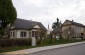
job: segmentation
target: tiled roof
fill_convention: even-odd
[[[68,20],[65,21],[69,21],[69,22],[73,24],[71,25],[75,25],[80,27],[84,27],[85,29],[85,25],[72,21]]]
[[[42,29],[46,31],[47,30],[43,25],[42,23],[38,22],[32,21],[21,19],[16,19],[13,25],[15,29],[32,29],[34,25],[39,25],[41,28]]]

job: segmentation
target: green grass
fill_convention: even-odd
[[[42,42],[36,46],[35,47],[29,46],[18,46],[10,47],[6,47],[0,48],[0,53],[13,51],[26,49],[38,47],[45,46],[56,45],[60,44],[64,44],[69,43],[69,41],[67,40],[59,40],[53,39],[53,40],[50,44],[50,39],[46,38],[43,40],[42,41]],[[75,41],[70,41],[70,44],[71,43],[76,42],[80,42],[82,40],[73,40]]]
[[[35,47],[29,46],[16,46],[14,47],[6,47],[0,48],[0,53],[13,51],[26,49],[33,48]]]
[[[50,41],[51,40],[47,38],[43,40],[40,45],[43,46],[56,45],[69,43],[79,42],[83,40],[72,40],[74,41],[70,40],[71,41],[67,40],[61,40],[53,39],[51,43]]]

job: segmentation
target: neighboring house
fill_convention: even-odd
[[[62,33],[62,29],[58,27],[57,27],[53,29],[52,33],[53,37],[55,37],[59,39],[61,37]]]
[[[46,28],[41,24],[43,23],[32,21],[20,19],[16,19],[14,23],[11,27],[10,36],[10,38],[26,38],[35,37],[39,37],[40,33],[40,31],[42,31],[46,32],[47,31]]]
[[[84,38],[85,34],[85,26],[82,24],[75,22],[72,20],[73,21],[67,20],[63,23],[62,28],[62,33],[63,31],[62,36],[62,37],[66,38],[70,37],[71,38]]]
[[[62,23],[59,23],[59,26],[56,26],[56,28],[54,28],[52,32],[52,36],[58,38],[58,39],[62,37]]]

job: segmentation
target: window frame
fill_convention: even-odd
[[[15,37],[15,31],[11,31],[10,33],[10,37]]]
[[[20,33],[20,37],[27,37],[27,32],[25,31],[21,31]]]

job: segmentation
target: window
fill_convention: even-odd
[[[26,32],[21,32],[20,36],[21,34],[21,37],[26,37]]]
[[[15,37],[15,32],[13,31],[11,31],[10,35],[11,37]]]
[[[23,32],[21,32],[21,37],[23,37]]]

